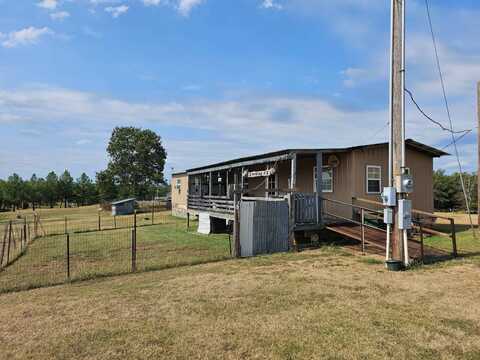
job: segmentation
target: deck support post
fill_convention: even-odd
[[[289,226],[289,246],[291,250],[297,247],[295,235],[295,210],[296,212],[295,205],[295,196],[297,176],[297,154],[293,153],[291,156],[291,175],[290,188],[291,192],[289,196]]]
[[[323,165],[323,153],[319,151],[316,155],[316,182],[315,186],[316,192],[316,220],[318,225],[323,221],[322,206],[322,187]]]
[[[241,256],[240,237],[240,217],[239,212],[240,208],[240,203],[239,199],[241,192],[238,187],[238,177],[235,173],[234,186],[234,212],[233,235],[233,248],[231,252],[232,253],[232,257],[237,258]]]

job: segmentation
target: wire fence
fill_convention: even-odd
[[[158,216],[156,221],[142,221],[142,215],[134,216],[130,220],[126,221],[116,228],[100,228],[103,230],[87,230],[82,232],[67,221],[67,225],[59,235],[58,223],[54,228],[36,218],[31,223],[26,219],[8,222],[5,226],[2,248],[5,247],[5,256],[9,260],[3,260],[0,270],[0,293],[27,289],[107,276],[125,274],[140,271],[155,270],[227,259],[231,256],[228,235],[205,236],[195,233],[195,226],[188,228],[186,222],[167,215]],[[81,229],[91,229],[87,226]]]

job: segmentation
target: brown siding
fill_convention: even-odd
[[[171,183],[171,190],[172,212],[174,214],[178,214],[184,212],[186,212],[187,208],[188,183],[188,174],[180,174],[178,175],[173,175]],[[177,179],[181,180],[180,189],[176,188]]]

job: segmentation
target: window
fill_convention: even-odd
[[[176,179],[176,186],[175,186],[179,193],[180,193],[181,189],[181,181],[182,183],[181,179]]]
[[[367,189],[367,194],[380,194],[381,192],[381,167],[379,166],[372,166],[368,165],[366,171],[366,177],[367,175],[366,183]]]
[[[267,186],[267,190],[272,189],[277,189],[277,174],[275,174],[268,177]],[[269,197],[276,196],[277,194],[277,192],[273,191],[275,192],[268,191],[267,193],[266,191],[266,196]]]
[[[334,191],[333,185],[334,181],[333,168],[328,166],[324,166],[323,168],[322,175],[322,192],[327,193],[333,193]],[[316,188],[317,178],[317,171],[315,166],[314,169],[314,192],[317,192]]]

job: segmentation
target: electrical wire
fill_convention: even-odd
[[[447,115],[449,122],[450,127],[450,131],[457,161],[459,169],[459,175],[462,188],[464,194],[467,211],[469,218],[472,231],[475,237],[476,237],[472,216],[471,215],[470,206],[464,180],[463,173],[462,165],[460,159],[457,143],[457,139],[456,139],[448,100],[444,78],[439,57],[436,37],[434,32],[432,18],[431,16],[429,0],[425,0],[426,12],[434,49],[435,56],[437,68],[439,74]]]
[[[423,116],[431,122],[438,126],[444,131],[455,134],[462,134],[467,133],[472,131],[472,129],[457,131],[452,131],[454,130],[448,128],[425,113],[425,111],[423,110],[415,99],[412,92],[406,88],[405,87],[405,92],[407,93],[418,110]]]

